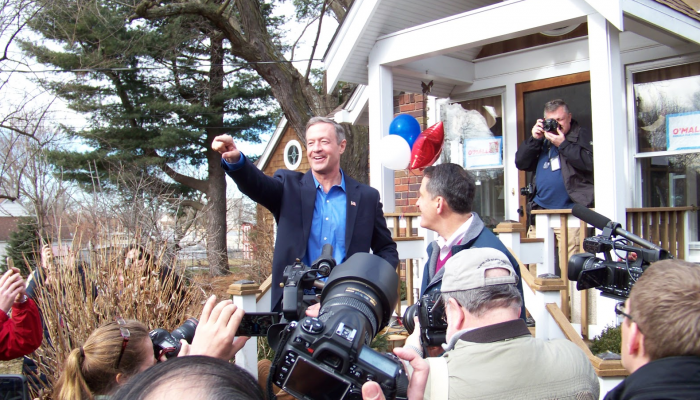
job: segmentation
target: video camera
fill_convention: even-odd
[[[162,328],[155,329],[149,332],[149,335],[152,340],[155,358],[160,361],[160,358],[163,354],[168,359],[176,357],[181,349],[180,339],[184,339],[191,344],[198,324],[198,320],[194,318],[190,318],[181,325],[181,326],[170,332]]]
[[[666,250],[621,228],[621,224],[613,222],[602,215],[580,205],[574,205],[572,215],[603,231],[601,235],[584,239],[583,248],[585,252],[571,256],[568,263],[568,278],[572,281],[577,281],[577,290],[583,290],[593,288],[600,290],[604,296],[623,300],[627,298],[633,285],[651,263],[660,260],[673,258]],[[617,255],[618,250],[626,252],[623,262],[613,261],[611,254],[612,250]],[[627,256],[631,252],[637,253],[637,259],[631,263]],[[596,258],[595,253],[604,253],[605,260]],[[621,236],[625,239],[612,239],[616,235]],[[631,246],[629,242],[634,243],[642,247]]]
[[[403,323],[409,334],[413,333],[415,328],[414,317],[418,315],[420,327],[420,338],[422,347],[437,346],[446,343],[446,335],[447,325],[445,311],[445,307],[441,299],[441,293],[438,289],[434,291],[424,294],[417,303],[408,307],[405,312],[403,318]]]
[[[361,399],[361,387],[368,380],[376,381],[381,387],[387,399],[406,399],[408,380],[401,362],[394,354],[381,354],[369,347],[374,336],[387,325],[398,300],[398,276],[394,267],[380,257],[365,253],[357,253],[336,267],[332,257],[332,247],[325,244],[321,256],[310,268],[298,261],[285,268],[285,279],[282,314],[288,322],[270,327],[268,335],[269,344],[277,351],[271,367],[268,383],[269,394],[273,382],[295,397],[311,400]],[[303,297],[304,289],[323,287],[320,312],[317,318],[305,317],[300,319],[304,310]],[[326,276],[329,280],[323,285],[315,280]]]

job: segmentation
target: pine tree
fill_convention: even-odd
[[[206,211],[208,260],[212,272],[223,272],[229,268],[226,254],[225,175],[220,166],[220,155],[210,149],[214,136],[226,133],[241,141],[258,141],[258,135],[270,129],[279,116],[270,87],[228,51],[224,36],[211,23],[187,16],[175,16],[155,21],[127,21],[134,9],[126,3],[100,0],[75,1],[67,0],[39,0],[42,9],[29,26],[37,33],[52,42],[52,47],[23,41],[22,48],[42,63],[73,72],[72,79],[65,75],[41,83],[67,101],[70,107],[89,116],[90,124],[84,129],[68,131],[71,136],[81,139],[93,149],[84,153],[65,151],[52,153],[52,161],[63,169],[65,177],[89,186],[96,182],[94,172],[100,173],[100,183],[109,185],[110,169],[128,164],[132,172],[162,177],[162,185],[170,187],[183,198],[194,199],[197,192],[206,194],[206,204],[196,205]],[[196,178],[198,172],[206,178]],[[56,50],[56,43],[63,49]]]
[[[15,267],[20,269],[22,275],[26,277],[31,271],[37,267],[40,262],[41,246],[41,241],[38,222],[34,217],[19,217],[17,225],[17,229],[10,233],[6,250],[6,256],[12,259]],[[0,263],[2,270],[7,270],[7,262],[5,257]]]

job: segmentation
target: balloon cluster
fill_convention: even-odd
[[[414,169],[422,169],[433,164],[439,158],[444,142],[444,133],[442,121],[421,132],[420,125],[414,117],[407,114],[400,114],[394,118],[389,128],[389,135],[382,138],[380,146],[382,165],[393,170]]]

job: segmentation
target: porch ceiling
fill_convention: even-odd
[[[338,81],[367,84],[369,56],[374,47],[390,41],[389,52],[394,53],[422,40],[422,34],[412,35],[424,29],[424,24],[493,5],[502,2],[495,0],[400,0],[355,0],[352,8],[325,56],[324,60],[330,92]],[[449,51],[438,52],[434,57],[412,61],[408,59],[389,63],[393,68],[393,82],[395,91],[421,92],[421,82],[435,81],[431,94],[441,97],[448,97],[455,86],[467,84],[474,79],[474,61],[481,50],[481,43],[475,42],[473,47],[456,47]],[[683,10],[668,8],[672,0],[623,0],[625,16],[625,29],[670,47],[676,47],[690,43],[697,42],[693,36],[700,32],[697,21],[692,21]],[[648,8],[653,8],[655,12],[669,21],[658,18],[647,21]],[[683,28],[691,33],[673,32],[667,27],[678,27],[680,21]],[[571,19],[555,26],[550,23],[546,29],[563,27],[575,21]],[[394,40],[396,35],[411,36],[411,40]],[[630,8],[640,9],[644,5],[643,12],[636,12]],[[498,23],[494,23],[494,30],[499,31]],[[435,47],[441,47],[438,40]],[[468,26],[463,31],[470,31]],[[449,42],[451,38],[444,37]]]
[[[428,2],[424,0],[355,0],[346,20],[324,58],[329,77],[329,91],[340,81],[366,84],[368,80],[367,64],[370,52],[379,37],[450,16],[502,2],[498,0],[432,0]],[[449,57],[457,60],[472,61],[480,51],[481,47],[475,47],[451,53]],[[420,90],[420,84],[418,88],[415,92]]]

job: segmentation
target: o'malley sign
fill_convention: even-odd
[[[671,114],[666,116],[666,125],[667,151],[691,149],[700,149],[700,112],[692,112],[690,113]]]

